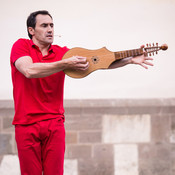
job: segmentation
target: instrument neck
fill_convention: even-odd
[[[141,55],[144,53],[143,50],[143,48],[139,48],[139,49],[126,50],[124,51],[114,52],[115,54],[115,58],[116,60],[123,59],[129,57],[133,57]]]

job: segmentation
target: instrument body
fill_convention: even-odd
[[[90,50],[82,48],[76,47],[71,49],[67,52],[64,55],[62,59],[66,59],[75,56],[79,56],[86,57],[87,61],[88,63],[89,61],[89,67],[87,70],[83,71],[79,70],[69,69],[64,70],[65,74],[73,78],[81,78],[85,77],[91,73],[92,72],[99,69],[107,69],[114,61],[126,58],[127,57],[132,57],[144,54],[149,55],[156,53],[156,55],[159,50],[165,50],[169,47],[165,44],[159,47],[157,43],[156,44],[155,46],[153,43],[153,46],[149,45],[146,46],[148,47],[145,47],[137,49],[128,50],[116,52],[112,52],[107,49],[104,47],[100,49],[94,50]]]
[[[67,69],[63,71],[69,76],[73,78],[82,78],[88,75],[92,72],[99,69],[107,69],[111,63],[115,61],[115,54],[112,52],[108,50],[104,47],[100,49],[96,50],[90,50],[82,48],[77,48],[79,47],[71,49],[67,52],[66,52],[62,59],[66,59],[71,57],[74,56],[79,56],[86,57],[87,61],[88,63],[89,61],[89,67],[88,69],[84,71],[79,70]]]

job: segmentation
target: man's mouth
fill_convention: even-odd
[[[48,35],[45,37],[50,38],[54,37],[52,36],[54,35]]]

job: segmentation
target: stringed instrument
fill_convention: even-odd
[[[138,56],[143,54],[151,56],[151,54],[158,53],[159,50],[167,50],[168,46],[165,44],[161,45],[163,46],[158,46],[158,43],[155,44],[157,45],[153,44],[151,47],[151,44],[150,44],[145,47],[140,48],[136,49],[122,51],[114,52],[109,51],[106,47],[96,50],[90,50],[82,48],[78,48],[80,47],[70,49],[69,51],[65,53],[62,59],[64,59],[71,58],[69,57],[80,55],[78,56],[86,57],[86,58],[89,63],[89,67],[87,70],[83,71],[79,70],[69,69],[64,70],[65,74],[73,78],[82,78],[90,74],[90,73],[99,69],[107,69],[114,61],[123,59],[129,57],[133,57]]]

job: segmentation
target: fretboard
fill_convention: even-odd
[[[143,53],[143,48],[138,48],[140,49],[127,50],[123,51],[115,52],[115,59],[117,60],[129,57],[133,57],[136,56],[144,54]]]

